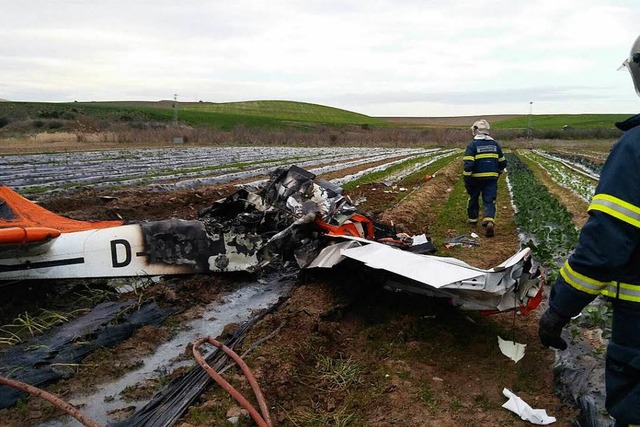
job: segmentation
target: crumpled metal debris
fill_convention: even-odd
[[[491,270],[480,270],[454,258],[429,257],[436,249],[427,235],[413,236],[396,233],[392,227],[374,221],[358,211],[340,187],[296,166],[273,170],[269,179],[257,188],[246,187],[200,211],[198,219],[189,221],[178,219],[128,224],[107,224],[100,230],[87,229],[74,233],[63,233],[37,254],[27,252],[13,259],[4,258],[0,266],[0,279],[95,277],[121,277],[242,271],[255,272],[268,268],[276,269],[295,264],[300,268],[330,267],[348,257],[367,266],[385,271],[386,285],[389,289],[448,298],[455,305],[463,309],[493,312],[516,310],[523,314],[535,308],[541,299],[542,287],[539,270],[532,265],[530,252],[525,249]],[[448,240],[448,244],[478,245],[476,241],[464,234]],[[354,242],[336,247],[330,246],[346,240]]]
[[[300,268],[308,267],[326,244],[327,239],[325,235],[336,235],[343,234],[368,238],[374,240],[386,240],[409,247],[411,243],[403,243],[392,229],[382,224],[375,223],[358,212],[356,208],[344,194],[342,188],[328,181],[318,178],[313,174],[294,165],[287,169],[277,169],[271,173],[269,180],[253,193],[246,189],[239,190],[231,196],[217,202],[200,212],[200,219],[211,232],[226,236],[252,235],[252,247],[242,247],[242,253],[255,255],[253,259],[254,268],[261,268],[273,262],[278,262],[293,258]]]
[[[368,267],[381,271],[380,276],[386,279],[385,286],[390,290],[407,292],[429,296],[448,298],[453,305],[465,310],[483,311],[487,314],[513,310],[526,314],[537,307],[542,297],[542,285],[539,267],[533,265],[530,248],[525,248],[499,265],[489,270],[479,269],[455,258],[416,254],[387,245],[356,237],[342,236],[336,239],[356,241],[358,246],[342,246],[338,252],[329,246],[323,249],[318,257],[324,267],[331,267],[346,258],[358,261]],[[330,257],[335,263],[329,262]]]
[[[479,246],[479,241],[475,240],[473,236],[469,234],[462,234],[445,240],[444,243],[445,248],[449,249],[452,247],[461,245],[472,246]]]

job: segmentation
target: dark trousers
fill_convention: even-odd
[[[487,179],[465,178],[465,186],[466,190],[469,195],[469,199],[467,207],[468,220],[478,220],[480,207],[479,202],[479,198],[482,197],[482,201],[484,213],[483,223],[486,220],[495,221],[495,212],[496,214],[495,202],[497,195],[497,179]]]
[[[626,426],[630,424],[640,425],[640,303],[636,303],[616,300],[613,304],[613,313],[612,336],[607,349],[605,377],[606,385],[606,406],[608,413],[616,419],[616,426]]]

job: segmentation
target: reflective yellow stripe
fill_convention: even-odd
[[[611,282],[601,293],[612,298],[617,298],[623,300],[634,302],[640,302],[640,286],[624,283]]]
[[[506,160],[506,158],[504,157],[499,157],[498,161],[501,162],[507,161]]]
[[[497,177],[500,175],[496,172],[484,172],[482,173],[472,173],[471,176],[474,177]]]
[[[474,161],[475,159],[475,157],[473,156],[464,156],[463,159],[465,161]]]
[[[468,171],[464,171],[463,174],[465,176],[471,176],[472,174],[472,172],[470,171],[466,172]]]
[[[484,217],[483,220],[483,222],[495,222],[495,219],[492,217]]]
[[[587,211],[598,210],[632,225],[640,229],[640,208],[623,200],[607,194],[598,194],[593,197],[593,199]]]
[[[485,154],[477,154],[475,157],[475,159],[495,158],[498,159],[498,154],[496,153],[489,153]]]
[[[560,273],[566,282],[573,287],[583,292],[593,295],[599,294],[610,282],[601,282],[576,272],[572,269],[567,260],[560,271]]]
[[[597,295],[601,293],[608,297],[634,302],[640,303],[640,285],[636,285],[625,283],[621,283],[613,281],[607,282],[602,282],[588,277],[576,272],[572,269],[567,260],[559,272],[567,283],[576,289],[592,295]]]

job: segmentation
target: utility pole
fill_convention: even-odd
[[[527,134],[527,139],[531,139],[532,137],[532,131],[531,127],[532,121],[532,106],[533,102],[531,101],[529,102],[530,106],[528,119]]]
[[[178,119],[177,108],[177,94],[174,94],[173,113],[173,122],[174,126],[177,126]]]

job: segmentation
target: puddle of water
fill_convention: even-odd
[[[223,303],[213,303],[206,307],[202,317],[187,324],[169,341],[161,345],[154,353],[144,358],[141,367],[128,373],[123,377],[113,382],[100,385],[100,389],[91,395],[71,396],[70,402],[98,424],[103,425],[117,421],[108,415],[111,411],[135,406],[137,410],[146,404],[150,399],[134,402],[121,400],[120,393],[127,387],[134,387],[145,382],[145,380],[165,375],[182,366],[194,366],[197,362],[192,358],[180,358],[189,343],[198,338],[209,335],[216,337],[221,333],[225,325],[232,323],[241,323],[250,319],[254,311],[268,307],[277,302],[278,298],[286,294],[292,285],[283,282],[272,285],[266,285],[258,283],[250,284],[226,296]],[[40,424],[41,427],[71,427],[82,425],[70,416]]]

